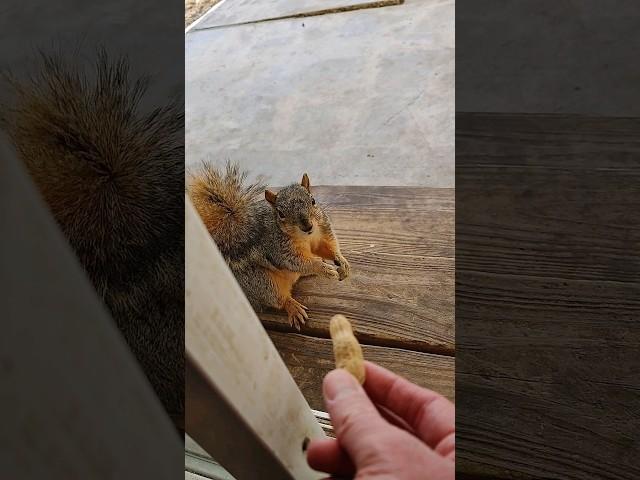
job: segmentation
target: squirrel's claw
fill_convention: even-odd
[[[305,319],[303,315],[299,313],[297,313],[294,315],[289,317],[289,321],[291,326],[292,326],[297,329],[296,330],[300,331],[301,330],[301,326],[305,324]]]

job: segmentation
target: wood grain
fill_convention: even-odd
[[[322,381],[325,375],[335,367],[331,340],[289,333],[272,332],[269,335],[311,407],[318,410],[325,411],[322,395]],[[384,347],[362,345],[364,358],[385,367],[419,385],[439,392],[454,401],[454,390],[454,380],[455,360],[451,357]]]
[[[344,255],[352,265],[352,276],[342,283],[314,277],[302,279],[294,290],[294,296],[309,308],[310,319],[302,330],[303,334],[328,338],[328,320],[336,313],[344,313],[352,322],[356,333],[363,343],[384,346],[392,346],[425,352],[453,355],[455,342],[454,305],[454,189],[391,187],[312,187],[315,198],[329,213]],[[270,311],[261,314],[260,318],[269,330],[293,331],[283,313]]]
[[[456,234],[457,402],[456,448],[457,470],[466,478],[586,478],[623,479],[640,478],[638,427],[640,420],[640,330],[637,326],[640,310],[640,119],[593,118],[580,116],[488,114],[459,114],[456,119]]]

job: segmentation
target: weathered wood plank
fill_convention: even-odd
[[[538,115],[459,114],[456,120],[456,245],[457,391],[456,460],[459,473],[505,478],[588,478],[621,479],[640,478],[639,440],[640,382],[638,363],[640,296],[640,202],[638,197],[640,181],[640,119],[593,118],[576,116]]]
[[[352,277],[342,282],[312,277],[302,279],[294,290],[294,296],[309,308],[310,319],[302,330],[303,334],[329,338],[328,323],[332,315],[339,312],[349,316],[355,331],[364,343],[398,347],[427,352],[454,354],[454,189],[442,189],[397,187],[312,187],[316,199],[327,208],[345,256],[352,265]],[[292,331],[284,314],[276,312],[266,312],[259,315],[268,329]]]
[[[238,480],[261,478],[286,479],[317,479],[322,475],[308,467],[302,446],[305,439],[325,436],[308,405],[265,332],[190,201],[186,198],[185,258],[186,272],[185,291],[186,305],[185,314],[186,322],[185,343],[187,360],[186,377],[186,433]],[[273,428],[286,423],[287,428]]]
[[[272,340],[311,407],[320,410],[325,410],[322,394],[322,381],[325,375],[335,367],[331,340],[289,333],[268,332]],[[455,359],[451,357],[377,346],[362,345],[364,358],[389,369],[419,385],[432,389],[454,400],[455,382]]]

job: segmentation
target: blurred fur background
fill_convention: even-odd
[[[181,430],[184,410],[184,108],[180,101],[172,101],[143,113],[141,106],[149,85],[149,78],[131,78],[129,63],[125,57],[113,58],[102,48],[95,53],[93,63],[82,61],[78,55],[68,58],[56,53],[41,53],[34,58],[31,72],[21,77],[5,71],[2,80],[3,99],[0,114],[0,126],[5,130],[98,293],[103,300],[166,410]]]

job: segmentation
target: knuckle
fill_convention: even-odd
[[[350,409],[343,414],[338,432],[337,432],[339,436],[343,437],[347,437],[360,434],[362,429],[362,425],[365,424],[366,416],[354,409]]]

